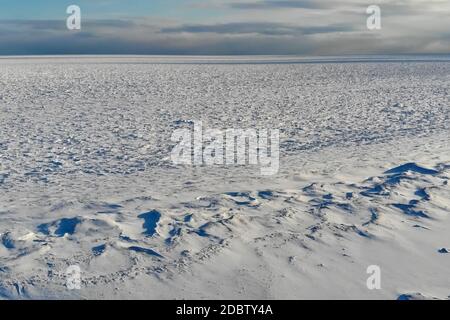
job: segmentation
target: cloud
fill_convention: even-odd
[[[313,9],[320,9],[326,7],[321,1],[317,0],[316,1],[312,0],[281,0],[277,1],[273,0],[266,0],[264,1],[242,2],[234,2],[229,5],[230,8],[239,9],[265,9],[288,8],[292,8]]]
[[[252,23],[244,23],[230,23],[207,25],[185,25],[168,28],[163,28],[160,32],[167,33],[206,33],[229,34],[254,34],[276,36],[289,35],[329,33],[336,32],[346,32],[353,31],[353,27],[349,25],[340,24],[342,25],[312,26],[296,26],[287,24],[262,22]]]
[[[446,53],[450,55],[450,20],[448,16],[450,9],[450,1],[429,0],[427,3],[422,0],[379,0],[382,11],[382,30],[370,31],[366,28],[367,15],[365,11],[367,0],[346,0],[341,2],[320,0],[309,1],[305,0],[264,0],[258,1],[246,0],[233,2],[217,0],[213,11],[196,18],[175,17],[170,20],[159,16],[109,19],[82,19],[82,31],[67,31],[65,20],[20,20],[16,19],[0,20],[0,55],[31,54],[182,54],[216,55],[239,54],[289,54],[312,55],[363,54]],[[225,10],[224,5],[230,9]]]
[[[19,30],[23,29],[32,30],[36,30],[40,31],[45,30],[61,30],[66,28],[66,20],[0,20],[0,26],[3,28],[15,29]],[[107,20],[83,20],[83,26],[87,28],[100,27],[124,28],[128,28],[136,24],[130,20],[115,20],[109,19]]]
[[[226,1],[221,4],[233,9],[262,10],[287,9],[304,9],[327,10],[345,10],[349,8],[365,8],[373,4],[381,6],[388,14],[395,13],[404,13],[413,12],[415,13],[427,11],[430,9],[448,5],[448,0],[379,0],[373,3],[371,3],[366,0],[342,0],[338,1],[322,0],[243,0],[245,1],[233,2]]]

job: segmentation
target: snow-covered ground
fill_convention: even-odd
[[[281,299],[317,298],[346,299],[448,298],[450,294],[450,190],[448,183],[450,176],[450,58],[411,57],[403,58],[306,59],[273,57],[218,58],[106,57],[0,58],[0,298],[148,298]],[[177,166],[170,161],[173,131],[189,125],[190,121],[202,121],[204,127],[215,129],[240,128],[280,129],[280,172],[275,176],[262,176],[255,166]],[[366,284],[368,266],[381,267],[381,290],[369,290]],[[81,290],[69,290],[66,271],[72,265],[81,269]]]

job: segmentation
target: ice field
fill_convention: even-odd
[[[90,57],[0,58],[0,299],[108,298],[167,299],[418,299],[427,298],[448,299],[450,295],[450,142],[450,57],[301,58],[263,57]],[[193,166],[172,164],[170,154],[174,144],[170,136],[175,129],[188,128],[192,121],[201,121],[206,129],[261,128],[280,129],[280,170],[275,176],[262,176],[257,166]],[[81,290],[68,290],[66,269],[75,265],[81,269]],[[373,264],[381,268],[381,290],[369,290],[367,268]]]

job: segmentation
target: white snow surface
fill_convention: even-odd
[[[145,57],[77,57],[17,58],[0,58],[0,299],[404,299],[448,299],[450,295],[450,145],[450,60],[443,58],[310,59],[270,57],[219,58]],[[261,176],[257,166],[175,166],[170,161],[172,131],[188,125],[189,121],[201,121],[206,129],[253,128],[280,129],[280,172],[274,176]],[[66,268],[76,264],[82,269],[81,290],[67,289]],[[366,285],[368,265],[381,267],[381,290],[369,290]]]

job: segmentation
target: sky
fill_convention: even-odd
[[[23,0],[0,0],[0,55],[107,54],[231,55],[307,55],[412,54],[450,54],[450,0],[223,0]],[[381,30],[368,30],[366,21],[369,16],[365,11],[369,5],[378,5],[381,10]],[[81,10],[81,30],[67,30],[66,20],[70,16],[66,12],[68,5],[78,5]]]

